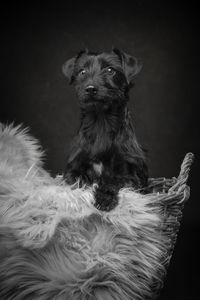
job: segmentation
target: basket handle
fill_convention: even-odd
[[[194,154],[190,152],[186,154],[184,159],[181,165],[181,167],[179,175],[177,179],[177,182],[169,189],[168,193],[172,193],[178,191],[182,191],[184,189],[187,182],[191,166],[193,162],[194,158]]]

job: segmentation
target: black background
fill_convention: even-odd
[[[46,162],[45,167],[54,175],[63,171],[68,147],[73,135],[76,131],[79,121],[79,111],[78,102],[73,89],[67,82],[61,71],[61,67],[64,62],[86,47],[93,51],[110,51],[114,46],[143,60],[143,69],[136,80],[136,84],[130,95],[130,108],[134,116],[134,121],[139,142],[148,150],[148,161],[151,177],[168,177],[177,176],[181,162],[186,152],[191,151],[197,156],[190,175],[191,197],[185,207],[183,220],[176,247],[160,299],[193,299],[198,297],[199,269],[198,263],[199,259],[198,240],[200,222],[199,217],[200,202],[198,181],[199,177],[199,155],[200,151],[198,120],[199,122],[199,40],[197,7],[193,7],[191,2],[179,5],[168,1],[133,1],[129,5],[124,1],[113,3],[109,2],[105,3],[101,2],[65,4],[64,6],[52,5],[45,7],[33,5],[1,8],[1,45],[0,49],[1,59],[1,88],[0,121],[9,123],[22,124],[31,128],[31,133],[39,139],[46,152]]]

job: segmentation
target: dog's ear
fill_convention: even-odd
[[[74,69],[74,68],[76,57],[74,57],[70,59],[65,62],[62,67],[63,74],[71,81]]]
[[[124,72],[126,76],[128,84],[129,83],[131,83],[135,76],[139,73],[142,68],[142,62],[135,57],[130,55],[115,48],[112,51],[120,58]]]
[[[70,80],[70,85],[73,81],[74,79],[73,72],[74,74],[74,69],[76,61],[85,53],[87,54],[88,53],[88,49],[86,48],[85,50],[81,50],[75,57],[73,57],[65,62],[62,67],[62,70],[65,76]]]

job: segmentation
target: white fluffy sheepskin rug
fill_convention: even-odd
[[[142,195],[129,189],[122,189],[119,193],[119,205],[110,212],[101,212],[93,206],[94,201],[93,194],[95,186],[81,188],[68,186],[59,177],[53,178],[43,169],[41,160],[42,152],[37,141],[19,126],[4,126],[0,123],[0,300],[20,300],[25,299],[32,300],[122,300],[155,299],[157,293],[160,289],[170,258],[179,224],[178,219],[180,212],[175,210],[175,214],[165,214],[166,207],[162,202],[163,194],[154,193]],[[171,206],[176,205],[172,200]]]

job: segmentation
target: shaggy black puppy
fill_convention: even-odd
[[[140,70],[142,66],[140,62],[134,57],[115,49],[110,53],[102,53],[98,54],[85,51],[80,52],[77,56],[70,59],[63,66],[63,71],[75,88],[79,97],[81,114],[80,121],[80,129],[74,139],[64,175],[67,182],[71,184],[78,180],[82,184],[88,184],[97,183],[98,186],[95,191],[96,207],[102,210],[108,211],[115,207],[118,202],[117,194],[120,188],[125,187],[132,187],[135,189],[141,189],[147,185],[148,172],[143,151],[137,141],[127,104],[128,100],[128,92],[133,82],[134,77]]]

